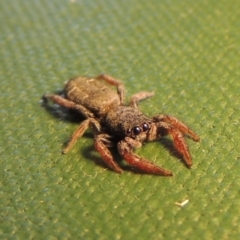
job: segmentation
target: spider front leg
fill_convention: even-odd
[[[107,166],[113,170],[118,173],[122,173],[123,171],[114,160],[112,155],[108,148],[109,147],[111,146],[111,141],[109,140],[110,136],[106,134],[98,134],[100,135],[96,135],[94,141],[94,145],[95,149],[99,152],[102,158],[107,165]]]
[[[194,132],[185,124],[176,118],[172,116],[166,115],[159,115],[154,117],[153,116],[153,120],[157,122],[165,122],[170,124],[173,128],[177,129],[183,134],[188,136],[192,139],[197,142],[200,141],[200,137]]]
[[[118,143],[118,150],[121,156],[127,161],[129,165],[134,167],[139,170],[145,173],[157,175],[170,176],[172,176],[173,175],[171,171],[169,171],[157,166],[145,159],[141,158],[137,155],[133,153],[133,149],[141,146],[141,143],[133,139],[126,137],[126,138]]]
[[[164,122],[157,122],[159,123],[155,123],[155,133],[152,134],[155,135],[154,139],[159,139],[165,136],[169,135],[173,138],[173,142],[175,147],[180,154],[182,155],[185,162],[188,167],[191,167],[192,163],[192,160],[187,143],[186,143],[182,133],[179,129],[175,128],[174,125]]]

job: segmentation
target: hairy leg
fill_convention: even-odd
[[[164,136],[170,135],[173,139],[174,146],[179,153],[183,156],[183,159],[188,167],[191,167],[192,163],[192,159],[190,154],[188,146],[183,136],[182,132],[174,127],[170,124],[165,122],[158,122],[157,125],[158,138],[160,138]]]
[[[111,145],[111,143],[108,138],[109,138],[109,135],[104,134],[100,134],[95,136],[94,145],[95,149],[99,152],[102,158],[107,165],[107,166],[113,170],[118,173],[122,173],[123,171],[114,160],[112,155],[108,148],[109,145]]]
[[[102,79],[106,81],[108,83],[112,85],[117,87],[118,93],[120,97],[121,104],[124,103],[125,99],[125,88],[121,81],[112,77],[112,76],[106,74],[102,74],[96,77],[98,79]]]
[[[166,115],[159,115],[154,117],[153,116],[153,120],[157,121],[158,122],[165,122],[170,124],[173,128],[177,129],[182,133],[185,135],[189,136],[192,139],[197,142],[200,141],[200,137],[194,132],[185,124],[176,118],[172,116]]]
[[[70,109],[74,109],[81,113],[81,114],[87,118],[92,117],[94,117],[93,113],[92,113],[84,107],[82,105],[76,104],[76,103],[58,95],[54,94],[47,94],[42,97],[45,99],[49,99],[56,103],[58,103],[57,104]]]
[[[94,119],[90,118],[85,120],[84,120],[75,131],[72,135],[69,142],[68,142],[66,147],[63,149],[62,153],[67,153],[72,147],[78,139],[78,138],[82,137],[82,136],[84,133],[89,127],[91,124],[91,126],[96,133],[96,131],[99,132],[100,130],[100,124]]]
[[[164,169],[155,165],[147,160],[144,159],[133,153],[133,147],[131,146],[131,142],[130,144],[124,140],[123,140],[118,143],[118,150],[120,154],[128,163],[128,164],[145,173],[157,175],[170,176],[174,175],[171,173],[173,172]]]
[[[145,100],[145,99],[153,96],[154,94],[154,92],[140,92],[138,93],[133,95],[130,99],[130,104],[132,107],[137,108],[137,103],[140,101]]]

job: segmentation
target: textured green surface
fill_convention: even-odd
[[[0,46],[1,50],[0,59],[0,104],[0,172],[0,239],[134,239],[202,239],[235,239],[240,236],[239,224],[240,220],[240,154],[239,150],[240,132],[239,124],[240,112],[240,0],[207,0],[201,1],[155,0],[89,1],[91,0],[61,1],[14,0],[16,1],[0,1]],[[40,106],[39,100],[43,93],[55,91],[61,89],[65,80],[76,75],[85,75],[93,76],[105,72],[123,80],[129,95],[144,90],[157,92],[155,96],[141,104],[142,110],[150,115],[163,112],[176,116],[185,122],[201,136],[201,143],[195,143],[187,139],[195,163],[190,171],[160,143],[149,144],[138,150],[139,154],[174,172],[174,177],[168,178],[137,174],[128,171],[121,175],[116,174],[95,163],[100,157],[93,151],[91,134],[82,138],[66,156],[60,154],[62,144],[77,127],[76,123],[62,120],[53,116]],[[181,209],[173,203],[189,199],[189,203]]]

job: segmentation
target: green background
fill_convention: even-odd
[[[0,101],[0,239],[194,239],[235,239],[240,236],[240,154],[239,150],[240,130],[239,126],[240,112],[240,0],[182,0],[124,0],[120,1],[102,0],[98,1],[84,0],[69,1],[65,0],[38,1],[30,0],[0,1],[0,86],[1,90]],[[159,113],[165,113],[173,115],[185,122],[201,137],[201,143],[196,143],[187,139],[193,158],[194,164],[191,171],[160,142],[151,143],[138,150],[138,154],[173,172],[175,176],[167,178],[140,174],[127,171],[120,175],[108,170],[101,162],[98,153],[94,152],[92,136],[90,132],[77,142],[73,149],[67,155],[61,155],[61,146],[79,124],[54,115],[62,114],[47,111],[41,105],[40,99],[44,93],[57,91],[63,87],[64,81],[76,75],[96,76],[102,71],[122,80],[126,87],[128,97],[139,91],[155,91],[156,95],[152,98],[141,103],[141,109],[150,116]],[[183,207],[176,206],[174,202],[181,202],[189,198],[189,203]]]

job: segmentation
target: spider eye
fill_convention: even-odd
[[[129,128],[127,131],[127,134],[130,134],[131,132],[131,130]]]
[[[149,125],[146,123],[145,122],[142,126],[143,131],[145,132],[149,130]]]
[[[139,135],[141,132],[141,128],[137,126],[132,129],[132,130],[134,134],[135,135]]]

